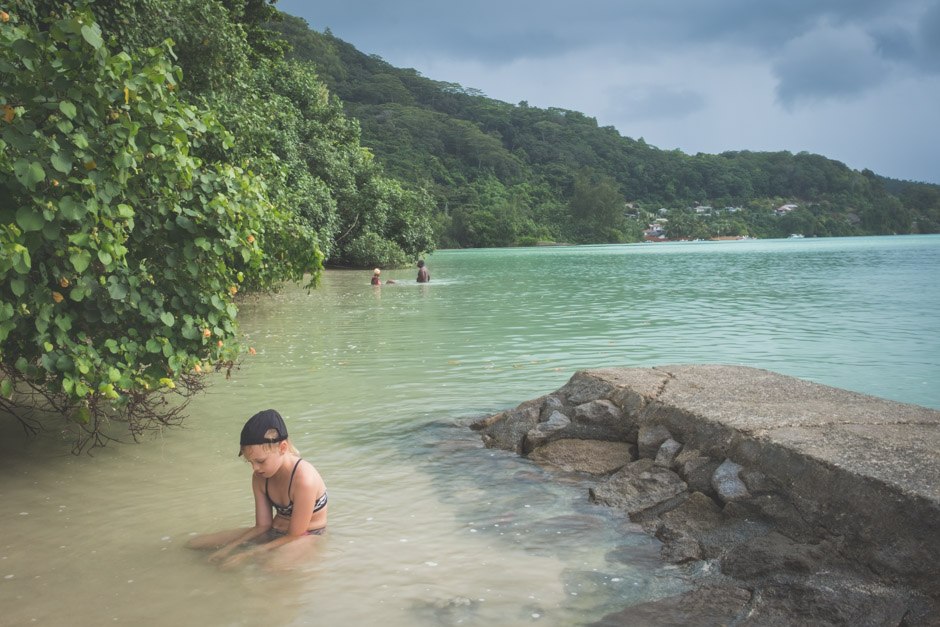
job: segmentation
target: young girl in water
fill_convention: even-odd
[[[246,422],[241,433],[239,455],[252,465],[252,488],[255,506],[255,523],[253,527],[236,529],[198,536],[188,543],[188,547],[200,549],[216,549],[209,561],[222,563],[223,567],[231,567],[250,557],[267,557],[284,561],[286,552],[295,557],[312,546],[316,538],[325,531],[327,522],[327,494],[324,482],[317,470],[308,462],[300,458],[299,453],[290,442],[284,421],[277,411],[270,409],[256,414]],[[246,545],[251,546],[239,552],[234,551]]]

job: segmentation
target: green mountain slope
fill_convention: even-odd
[[[809,153],[743,151],[689,156],[679,151],[665,151],[598,125],[595,119],[575,111],[505,103],[456,84],[430,80],[412,69],[395,68],[378,57],[367,55],[329,33],[312,31],[303,20],[288,15],[274,27],[293,45],[292,57],[315,65],[319,76],[345,104],[346,113],[361,123],[362,145],[370,147],[389,174],[431,193],[437,205],[436,236],[442,246],[499,246],[540,241],[564,241],[584,243],[638,241],[650,221],[659,218],[670,238],[698,238],[726,235],[779,237],[794,233],[823,236],[940,232],[940,186],[886,179],[871,172],[852,170],[840,162]],[[774,211],[786,205],[796,205],[793,211]]]

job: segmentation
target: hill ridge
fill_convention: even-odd
[[[677,150],[664,150],[627,136],[581,112],[560,108],[541,108],[495,100],[474,89],[425,77],[412,68],[397,68],[377,56],[365,54],[328,31],[316,32],[302,19],[282,13],[284,20],[273,25],[292,45],[292,59],[315,65],[318,75],[342,101],[348,115],[359,121],[363,145],[369,147],[389,174],[411,186],[429,190],[437,205],[435,232],[438,246],[504,246],[549,241],[596,243],[638,241],[656,219],[674,240],[723,236],[784,237],[794,232],[807,236],[842,236],[940,232],[940,186],[882,177],[869,170],[855,171],[839,161],[807,152],[763,152],[744,150],[689,155]],[[738,211],[704,214],[694,212],[696,206],[729,207]],[[800,209],[781,215],[773,210],[789,203]]]

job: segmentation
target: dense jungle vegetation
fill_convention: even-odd
[[[237,339],[235,295],[274,289],[284,281],[316,281],[324,261],[353,266],[406,264],[432,248],[432,198],[422,190],[405,186],[388,176],[359,139],[358,123],[348,117],[309,64],[285,58],[286,45],[265,25],[279,16],[267,0],[119,0],[77,1],[21,0],[0,10],[0,410],[35,433],[50,416],[64,416],[76,450],[106,442],[109,422],[126,423],[134,436],[179,421],[185,399],[202,387],[204,372],[231,368],[246,349]]]
[[[455,84],[433,81],[385,62],[275,9],[273,0],[19,0],[0,5],[0,413],[33,434],[51,420],[69,434],[75,451],[103,444],[116,433],[113,422],[134,436],[180,422],[186,399],[203,387],[206,372],[231,370],[249,349],[237,336],[238,298],[300,280],[315,284],[324,264],[353,267],[404,265],[438,246],[498,246],[554,242],[594,243],[636,241],[649,221],[662,219],[669,237],[827,235],[937,232],[940,227],[940,187],[886,179],[868,171],[858,172],[818,155],[744,152],[690,156],[622,136],[580,112],[507,104]],[[794,203],[800,208],[778,217],[771,208]],[[707,204],[715,210],[699,214],[691,207]]]
[[[660,150],[640,140],[622,136],[612,127],[599,127],[595,119],[575,111],[505,103],[456,84],[431,80],[410,69],[395,68],[378,57],[366,55],[328,32],[315,32],[301,19],[287,16],[273,26],[292,43],[291,59],[313,63],[322,79],[345,104],[346,113],[360,121],[363,144],[371,148],[389,173],[416,189],[427,189],[436,204],[435,231],[438,246],[485,247],[552,241],[583,243],[637,241],[651,220],[663,217],[670,239],[720,236],[784,237],[794,232],[810,236],[835,236],[940,232],[940,186],[890,180],[865,169],[860,173],[822,155],[739,151],[712,155]],[[796,204],[799,209],[779,216],[773,210],[786,204]],[[713,207],[709,213],[694,212],[696,205]]]

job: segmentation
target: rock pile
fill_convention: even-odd
[[[584,474],[590,501],[618,509],[662,541],[662,559],[687,566],[694,583],[691,593],[634,606],[606,618],[601,624],[658,624],[655,617],[667,612],[673,622],[696,624],[930,625],[940,623],[940,412],[832,388],[762,370],[729,366],[667,366],[656,368],[603,369],[578,372],[558,391],[474,423],[486,446],[512,450],[539,463]]]

